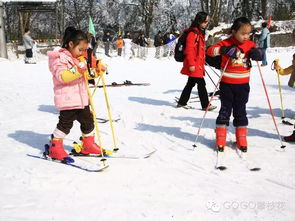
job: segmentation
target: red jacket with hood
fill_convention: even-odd
[[[203,78],[204,74],[205,58],[205,35],[197,28],[195,27],[192,29],[198,33],[190,32],[187,36],[186,43],[186,47],[184,52],[186,56],[185,55],[185,59],[183,63],[183,67],[180,73],[190,76],[190,77]],[[195,66],[195,71],[190,73],[189,68],[190,66]],[[187,31],[188,29],[184,30]]]

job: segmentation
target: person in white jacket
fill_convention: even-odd
[[[129,33],[128,33],[124,36],[123,40],[124,44],[123,51],[124,49],[124,58],[129,59],[133,58],[132,57],[132,40]]]
[[[30,35],[31,32],[30,31],[28,28],[25,28],[25,32],[23,36],[23,42],[25,49],[25,63],[36,63],[33,59],[33,50],[32,50],[34,45],[34,41]]]

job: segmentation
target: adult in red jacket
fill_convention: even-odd
[[[188,80],[186,85],[183,90],[177,105],[177,107],[181,107],[188,108],[187,103],[190,97],[191,92],[196,83],[197,85],[198,93],[203,111],[204,109],[205,111],[209,103],[205,80],[204,79],[205,53],[205,30],[207,26],[209,21],[209,15],[205,12],[199,12],[196,16],[189,29],[184,31],[189,31],[186,41],[185,54],[185,59],[183,63],[183,67],[181,73],[188,76]],[[212,110],[216,108],[215,106],[210,106],[207,110]]]

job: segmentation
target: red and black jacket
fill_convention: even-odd
[[[222,79],[220,80],[223,82],[233,84],[240,84],[249,83],[250,79],[250,72],[251,66],[249,60],[248,54],[249,52],[253,47],[256,48],[256,44],[252,41],[248,40],[243,43],[238,42],[233,36],[229,38],[219,42],[215,45],[209,47],[206,54],[212,57],[220,55],[220,48],[223,46],[231,46],[235,45],[238,49],[237,56],[238,54],[238,59],[233,59],[229,57],[226,55],[222,55],[221,70],[224,70]],[[228,61],[228,64],[225,70],[224,69],[225,66]]]

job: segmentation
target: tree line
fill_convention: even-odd
[[[218,26],[220,22],[231,23],[236,17],[245,16],[252,20],[266,19],[271,15],[274,20],[287,20],[294,19],[295,15],[295,0],[244,0],[240,1],[234,0],[59,0],[56,4],[56,11],[48,12],[41,12],[31,11],[19,13],[19,5],[13,4],[5,3],[5,17],[6,38],[9,40],[20,39],[22,34],[22,30],[24,26],[29,27],[32,31],[34,38],[53,38],[62,36],[65,27],[72,26],[87,31],[89,18],[90,15],[94,23],[99,38],[102,36],[104,31],[108,31],[116,33],[122,33],[128,31],[136,31],[144,33],[148,37],[152,37],[160,30],[165,33],[180,31],[189,26],[196,13],[201,10],[209,13],[211,19],[209,29]],[[58,29],[56,34],[55,27]]]

